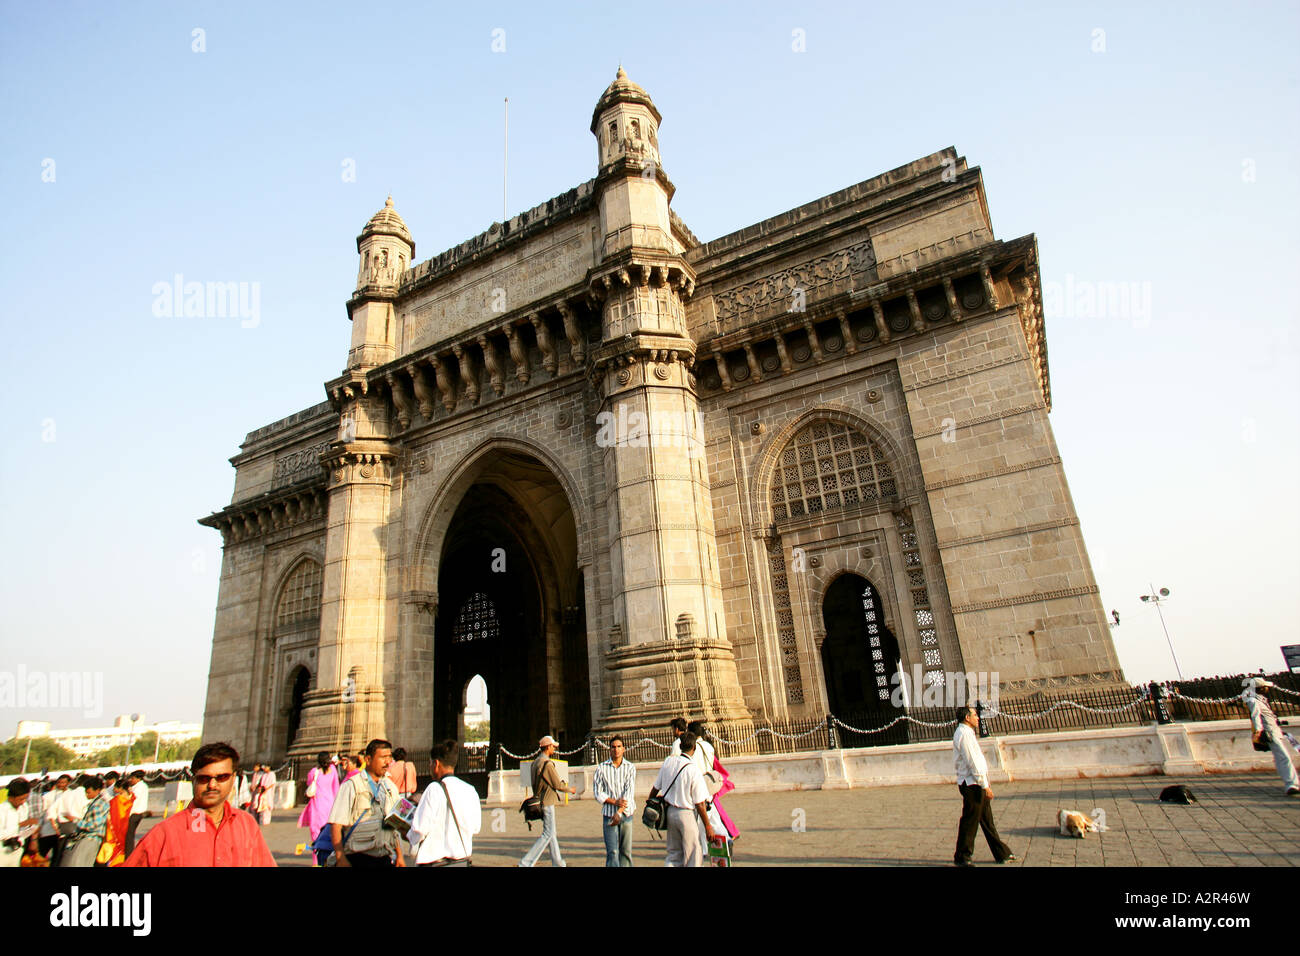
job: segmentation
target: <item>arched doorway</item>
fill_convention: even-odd
[[[822,611],[826,635],[821,651],[828,710],[845,723],[864,730],[880,727],[906,713],[906,706],[894,706],[902,696],[894,693],[901,683],[893,678],[902,668],[897,640],[885,623],[884,610],[877,590],[867,579],[855,574],[845,574],[836,579],[827,590],[823,600]],[[843,746],[870,746],[908,742],[907,725],[905,721],[882,733],[857,734],[840,729]]]
[[[304,700],[310,686],[310,673],[305,667],[299,666],[292,675],[288,698],[287,721],[287,732],[284,746],[286,752],[292,747],[300,727]]]
[[[542,734],[554,734],[565,744],[579,745],[590,726],[585,610],[581,595],[582,576],[577,567],[576,528],[566,494],[550,470],[532,457],[513,451],[494,451],[465,492],[443,533],[437,583],[438,607],[434,641],[434,739],[462,735],[466,685],[480,674],[495,708],[490,721],[490,756],[501,746],[516,754],[531,753]],[[486,772],[481,779],[467,778],[486,794]]]

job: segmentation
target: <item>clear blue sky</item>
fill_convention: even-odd
[[[344,307],[357,271],[354,237],[390,191],[425,260],[501,218],[502,98],[510,97],[510,204],[512,215],[595,175],[590,111],[620,62],[661,108],[664,165],[679,189],[673,206],[701,239],[713,238],[952,144],[983,172],[997,236],[1038,235],[1046,285],[1119,283],[1150,291],[1150,313],[1115,315],[1074,301],[1047,317],[1056,433],[1106,606],[1121,611],[1116,647],[1131,679],[1174,675],[1159,621],[1136,598],[1152,584],[1174,590],[1166,617],[1186,674],[1281,667],[1280,644],[1300,643],[1297,310],[1300,261],[1297,62],[1300,16],[1293,5],[1119,4],[714,5],[491,5],[2,4],[0,197],[7,227],[0,234],[9,429],[1,447],[0,668],[103,673],[105,717],[136,710],[154,719],[201,719],[217,589],[221,538],[194,520],[229,502],[234,473],[226,462],[248,431],[324,399],[321,383],[343,368],[350,332]],[[260,322],[155,317],[151,289],[179,272],[188,279],[260,283]],[[79,712],[0,707],[0,737],[21,717],[53,719],[61,727],[91,724]],[[493,53],[493,30],[504,30],[505,52]],[[346,159],[355,160],[356,182],[340,175]]]

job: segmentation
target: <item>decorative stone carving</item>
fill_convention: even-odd
[[[480,388],[470,354],[461,344],[455,344],[453,348],[453,353],[458,362],[461,381],[465,391],[472,404],[478,404],[480,396]]]
[[[320,468],[320,455],[330,446],[330,441],[326,440],[310,447],[276,458],[273,470],[272,489],[280,488],[317,475]]]
[[[544,319],[539,315],[535,313],[528,316],[529,320],[536,330],[538,345],[543,355],[543,366],[548,373],[554,375],[558,367],[558,358],[550,330]]]
[[[823,355],[816,331],[811,322],[808,321],[804,323],[804,327],[811,350],[815,361],[820,362],[823,360]]]
[[[790,358],[783,334],[777,334],[775,341],[780,364],[783,374],[788,374],[792,369]]]
[[[858,275],[874,274],[876,259],[870,240],[865,240],[846,248],[713,295],[719,321],[752,312],[787,311],[796,290],[802,290],[805,297],[826,286]]]
[[[885,319],[882,306],[878,300],[873,300],[871,306],[876,329],[882,344],[889,344],[891,338],[891,334]]]
[[[919,332],[923,332],[927,330],[927,326],[920,309],[919,302],[913,288],[908,288],[907,293],[908,304],[914,328]]]
[[[511,359],[515,366],[516,379],[522,384],[527,384],[530,377],[530,370],[526,350],[518,330],[513,324],[505,329]]]
[[[964,319],[964,315],[958,302],[951,278],[945,277],[943,281],[943,285],[948,304],[949,310],[954,321],[960,322]]]
[[[478,335],[477,341],[483,354],[485,365],[488,371],[491,385],[498,397],[503,395],[505,388],[503,375],[495,345],[484,335]]]
[[[434,395],[429,386],[424,369],[424,363],[416,363],[409,368],[409,373],[411,377],[415,396],[421,416],[427,421],[432,419],[433,411]]]
[[[456,400],[453,384],[451,378],[451,372],[443,356],[436,356],[431,365],[435,373],[436,385],[441,395],[443,404],[448,412],[454,411]]]
[[[575,315],[570,307],[565,303],[561,302],[557,306],[560,312],[566,337],[570,344],[570,355],[575,364],[580,365],[584,362],[584,339]]]
[[[401,380],[399,374],[390,373],[385,377],[388,383],[397,420],[400,430],[405,430],[409,427],[412,405],[409,395],[404,384]]]
[[[763,381],[763,375],[752,347],[749,343],[745,343],[744,349],[749,370],[756,381]]]

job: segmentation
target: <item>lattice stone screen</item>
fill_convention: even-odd
[[[277,631],[294,628],[319,619],[322,594],[322,568],[315,561],[303,560],[291,574],[282,591],[277,610],[275,625]]]
[[[806,426],[793,437],[783,451],[772,482],[771,499],[774,519],[796,518],[896,496],[896,482],[882,450],[864,434],[836,422],[820,421]]]
[[[499,622],[493,603],[486,594],[479,592],[472,595],[461,609],[453,626],[452,633],[452,642],[463,642],[481,639],[491,639],[499,636]]]

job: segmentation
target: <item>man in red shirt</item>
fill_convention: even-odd
[[[139,843],[124,865],[141,867],[160,866],[231,867],[276,866],[254,817],[229,803],[239,765],[239,753],[226,742],[206,744],[197,751],[192,761],[193,799],[186,807],[151,829]]]

